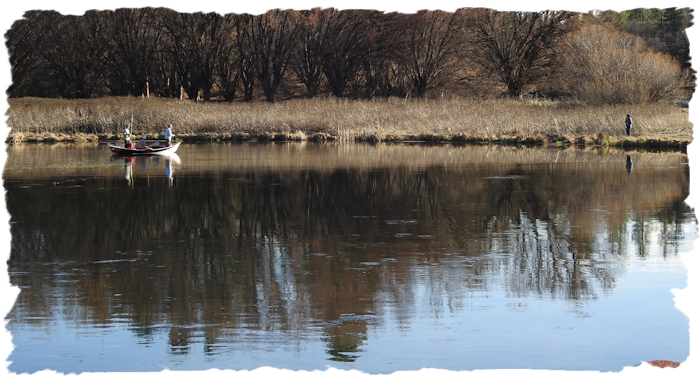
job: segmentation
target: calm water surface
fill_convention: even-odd
[[[306,144],[183,144],[175,157],[112,158],[105,146],[10,146],[3,176],[12,237],[8,266],[11,284],[22,289],[12,310],[6,317],[15,347],[9,358],[11,372],[28,373],[49,369],[64,373],[220,369],[253,369],[262,366],[300,370],[336,368],[377,374],[428,367],[455,370],[511,368],[617,371],[645,360],[664,359],[683,362],[689,355],[688,318],[675,308],[671,288],[684,288],[688,277],[678,254],[689,250],[698,233],[695,216],[684,202],[690,186],[686,155],[679,153],[603,153],[595,151],[487,147]]]

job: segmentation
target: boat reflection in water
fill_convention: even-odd
[[[124,178],[129,185],[133,184],[134,176],[133,168],[136,164],[140,168],[141,172],[150,173],[161,169],[160,166],[163,161],[165,166],[165,174],[171,187],[173,183],[174,165],[181,165],[180,157],[177,154],[173,153],[166,156],[158,155],[121,156],[117,155],[114,155],[109,158],[111,162],[124,164]],[[156,166],[150,168],[148,166]]]

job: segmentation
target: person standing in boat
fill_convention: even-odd
[[[129,125],[126,125],[123,131],[124,147],[125,148],[129,148],[130,146],[131,138],[131,134],[130,130]]]
[[[172,132],[172,124],[168,124],[168,125],[165,131],[165,137],[167,144],[167,146],[171,146],[172,145],[171,140],[173,135]]]
[[[628,113],[625,120],[626,130],[626,134],[627,136],[631,136],[631,132],[632,120],[629,114]]]

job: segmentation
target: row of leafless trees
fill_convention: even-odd
[[[30,11],[6,33],[12,68],[13,83],[8,92],[11,97],[29,96],[79,98],[151,94],[164,97],[184,96],[205,101],[217,98],[229,101],[239,98],[249,102],[260,96],[271,102],[282,96],[330,94],[339,97],[371,98],[377,96],[422,97],[447,91],[474,94],[505,94],[515,96],[534,91],[582,95],[565,84],[575,72],[562,70],[568,67],[561,51],[563,37],[590,24],[601,23],[595,16],[561,11],[525,12],[501,12],[485,9],[461,9],[455,12],[423,11],[413,14],[384,13],[368,10],[311,9],[306,11],[273,10],[261,15],[204,13],[186,14],[162,8],[141,8],[110,11],[91,11],[82,16],[65,16],[52,11]],[[681,70],[678,65],[672,82],[677,88]]]

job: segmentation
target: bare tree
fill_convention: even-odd
[[[244,101],[248,102],[252,101],[255,78],[255,74],[253,65],[254,53],[254,47],[249,43],[247,39],[242,36],[248,33],[248,29],[253,21],[252,20],[255,16],[248,14],[242,14],[240,15],[234,15],[234,21],[236,37],[236,44],[238,53],[236,59],[244,92]]]
[[[538,79],[549,74],[555,57],[553,46],[573,25],[572,19],[576,14],[571,12],[557,11],[527,12],[502,12],[485,9],[476,9],[468,13],[473,17],[473,33],[469,36],[471,47],[469,58],[481,69],[483,75],[505,86],[508,96],[519,96],[527,85],[535,83]]]
[[[299,12],[292,10],[272,10],[260,16],[242,15],[236,18],[236,27],[239,44],[241,71],[245,81],[250,85],[253,76],[259,82],[268,102],[274,102],[274,97],[283,79],[287,69],[293,52],[296,46],[299,32]],[[249,100],[247,93],[253,89],[248,87],[244,84],[247,92],[246,99]]]
[[[138,96],[144,93],[147,81],[152,70],[154,59],[156,55],[163,31],[158,22],[156,9],[150,8],[140,8],[138,9],[119,9],[104,14],[106,21],[108,36],[113,46],[109,61],[107,83],[113,94]]]
[[[227,13],[224,17],[225,30],[222,30],[221,37],[223,40],[219,52],[218,70],[217,81],[220,88],[226,101],[233,101],[239,88],[240,81],[242,76],[239,63],[239,54],[237,42],[236,28],[235,27],[236,23],[235,16]]]
[[[109,49],[108,41],[105,37],[104,19],[99,12],[89,11],[83,16],[65,16],[53,11],[40,11],[26,13],[27,22],[18,22],[16,32],[23,28],[22,33],[30,34],[21,36],[14,32],[8,34],[14,41],[8,41],[8,46],[22,47],[16,57],[11,57],[13,64],[13,78],[23,85],[26,79],[19,78],[18,74],[40,73],[43,77],[39,81],[51,80],[38,95],[47,96],[59,96],[67,98],[86,98],[102,94],[104,85],[103,76]],[[11,51],[11,56],[16,52]]]
[[[319,8],[300,12],[301,17],[299,25],[300,29],[298,44],[293,54],[292,60],[290,62],[290,70],[299,82],[305,85],[308,95],[312,97],[317,95],[323,80],[323,73],[322,58],[323,48],[318,37],[321,30],[321,24],[318,19],[323,16],[324,11]]]
[[[325,9],[318,19],[319,25],[318,37],[319,43],[323,48],[322,58],[324,74],[334,96],[342,97],[346,88],[350,81],[356,78],[363,66],[363,60],[368,53],[367,36],[371,34],[371,18],[379,16],[379,12],[372,11],[356,10],[341,11],[333,9]]]
[[[391,51],[397,48],[396,31],[395,14],[386,15],[375,11],[340,11],[333,9],[318,9],[302,12],[301,30],[298,47],[295,52],[291,69],[298,81],[305,85],[310,96],[316,95],[325,79],[334,95],[338,97],[346,95],[346,90],[350,87],[354,96],[373,97],[377,92],[383,95],[392,94],[392,84],[396,66],[393,60],[396,54]]]
[[[374,11],[365,12],[366,22],[364,40],[358,47],[362,49],[363,53],[359,55],[361,65],[359,73],[351,82],[354,96],[361,96],[367,98],[371,98],[377,95],[388,96],[393,92],[397,62],[396,64],[397,49],[401,49],[398,36],[402,36],[405,30],[398,28],[397,13],[386,14]]]
[[[50,84],[42,80],[47,76],[41,73],[45,70],[45,65],[40,55],[37,50],[38,36],[37,31],[41,29],[44,21],[43,12],[39,11],[30,11],[24,14],[24,18],[14,22],[12,26],[5,34],[6,42],[6,46],[9,52],[9,58],[11,66],[12,83],[8,90],[8,95],[12,97],[35,96],[43,96],[47,95],[47,90]]]
[[[191,99],[197,98],[200,91],[202,92],[204,101],[210,101],[212,88],[215,81],[221,50],[227,41],[227,38],[232,30],[221,15],[214,13],[197,13],[191,14],[171,12],[166,13],[162,19],[162,25],[168,31],[170,56],[175,66],[179,81]]]
[[[418,97],[423,97],[429,89],[441,85],[456,68],[456,58],[459,47],[458,14],[439,11],[421,11],[414,14],[402,16],[401,24],[403,32],[402,48],[400,60],[403,72],[409,77],[413,87],[413,93]]]

